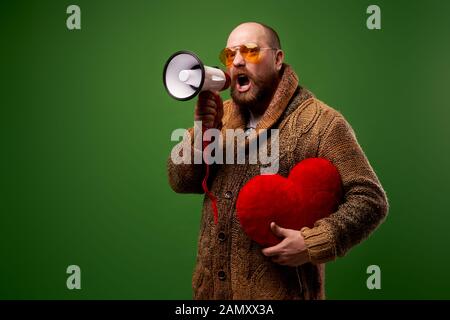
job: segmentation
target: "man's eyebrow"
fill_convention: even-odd
[[[238,47],[245,44],[255,44],[259,46],[261,46],[261,43],[258,41],[244,41],[246,42],[242,42],[242,43],[231,46],[226,46],[226,48],[233,48]]]

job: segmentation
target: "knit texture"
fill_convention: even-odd
[[[317,221],[313,227],[299,230],[304,237],[310,262],[296,268],[278,265],[262,254],[260,246],[248,238],[240,225],[235,212],[236,200],[240,189],[253,177],[260,174],[261,164],[235,164],[219,164],[212,165],[209,182],[210,189],[218,199],[219,218],[218,225],[214,224],[213,212],[209,198],[204,197],[198,242],[197,258],[192,280],[193,294],[194,299],[324,299],[324,264],[346,254],[353,247],[368,237],[384,219],[388,211],[388,205],[385,193],[376,175],[359,144],[351,127],[340,113],[317,99],[307,90],[299,86],[297,76],[289,66],[285,64],[282,78],[269,106],[257,126],[257,130],[273,128],[279,128],[279,174],[286,178],[294,165],[307,158],[320,157],[328,159],[337,167],[342,178],[344,197],[343,202],[333,214]],[[202,193],[201,181],[204,173],[204,166],[200,164],[175,164],[168,158],[168,175],[170,185],[174,191],[182,193]],[[224,102],[223,133],[225,129],[244,129],[248,115],[246,111],[236,106],[230,99]],[[186,138],[175,148],[182,155],[182,147],[190,141]],[[192,149],[191,159],[201,150]],[[192,127],[189,132],[193,144],[193,132]]]

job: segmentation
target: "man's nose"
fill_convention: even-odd
[[[245,60],[241,54],[239,50],[237,50],[236,54],[233,61],[233,66],[235,67],[244,66],[245,64]]]

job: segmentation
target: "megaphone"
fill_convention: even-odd
[[[178,100],[186,101],[193,98],[198,95],[201,91],[219,91],[226,90],[230,84],[230,76],[219,68],[204,65],[197,55],[189,51],[179,51],[170,56],[164,67],[163,76],[164,85],[169,95]]]

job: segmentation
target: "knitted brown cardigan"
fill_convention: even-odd
[[[247,181],[260,173],[260,164],[225,164],[213,166],[209,182],[210,189],[218,199],[219,221],[215,226],[211,202],[208,197],[204,197],[198,244],[197,259],[192,281],[194,299],[324,299],[324,263],[346,254],[348,250],[368,237],[384,219],[388,210],[388,203],[382,187],[358,142],[351,127],[340,113],[318,100],[308,91],[298,86],[298,78],[289,66],[285,64],[282,78],[271,102],[256,129],[267,128],[279,128],[279,174],[287,176],[293,166],[305,158],[314,157],[323,157],[331,161],[338,169],[341,175],[345,194],[343,202],[335,213],[317,222],[313,228],[304,228],[300,231],[305,240],[310,262],[296,268],[278,265],[262,254],[260,246],[248,238],[241,228],[234,211],[238,192]],[[174,191],[182,193],[203,193],[201,183],[204,173],[204,166],[197,164],[174,164],[169,157],[168,164],[169,183]],[[224,102],[223,130],[240,128],[244,129],[246,121],[246,112],[233,104],[230,99]],[[185,138],[177,147],[181,155],[183,144],[190,142]],[[193,141],[193,131],[191,127],[191,144]],[[194,152],[202,152],[193,148],[192,157]]]

